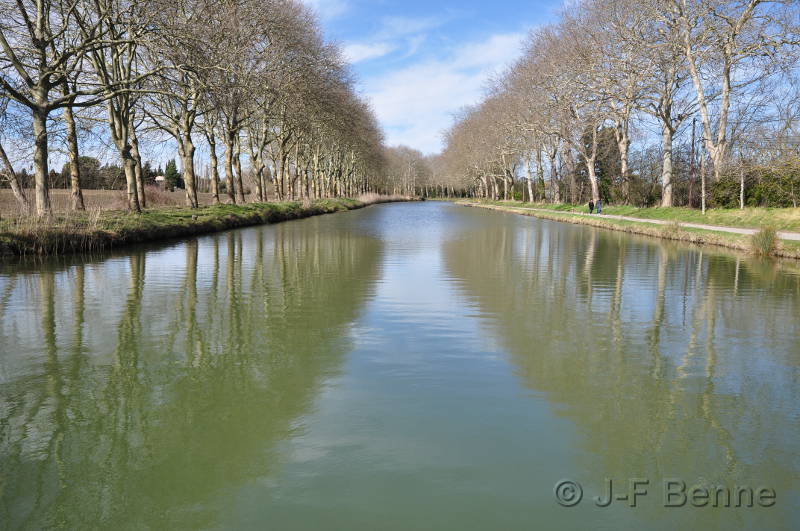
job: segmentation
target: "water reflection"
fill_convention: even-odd
[[[2,346],[0,403],[1,521],[6,528],[64,527],[78,529],[103,527],[192,528],[218,526],[218,496],[249,481],[262,481],[281,466],[280,442],[303,430],[302,416],[310,412],[325,380],[337,372],[351,346],[349,330],[372,291],[380,267],[381,247],[379,240],[345,231],[327,232],[298,223],[225,233],[175,246],[136,251],[123,257],[86,263],[52,263],[0,278],[0,342]]]
[[[663,478],[676,477],[711,485],[767,485],[776,489],[786,502],[781,506],[745,514],[652,512],[635,515],[644,521],[675,516],[711,523],[755,522],[762,517],[773,523],[790,522],[800,469],[795,441],[800,439],[796,405],[800,399],[799,373],[800,361],[800,275],[785,272],[794,266],[757,261],[586,228],[506,217],[504,226],[491,226],[445,244],[445,263],[461,292],[479,308],[484,330],[501,342],[526,386],[545,396],[559,414],[569,418],[580,430],[584,452],[574,472],[597,493],[605,478],[648,478],[657,483]]]
[[[384,206],[267,227],[234,231],[179,244],[144,247],[93,260],[69,259],[0,269],[0,527],[16,528],[65,527],[351,529],[452,529],[611,528],[781,528],[796,524],[800,459],[797,454],[800,363],[800,275],[793,264],[765,262],[615,233],[481,210],[430,204]],[[621,504],[600,511],[590,497],[601,493],[606,479],[681,477],[685,481],[773,487],[779,493],[776,508],[732,511],[664,511],[657,488],[636,511]],[[553,484],[564,477],[583,482],[588,503],[566,510],[553,500]]]

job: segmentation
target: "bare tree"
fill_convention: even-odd
[[[137,175],[141,176],[141,171],[136,169],[139,164],[133,153],[133,140],[137,106],[144,92],[143,83],[146,78],[161,69],[160,65],[146,65],[140,52],[152,27],[148,22],[148,7],[143,0],[87,0],[86,9],[78,14],[77,23],[86,39],[95,26],[109,39],[105,46],[88,49],[87,56],[93,67],[95,83],[109,94],[106,101],[108,123],[112,139],[119,152],[126,180],[128,210],[140,213],[144,188],[140,178],[137,182]]]
[[[39,216],[49,216],[51,212],[48,176],[48,118],[54,110],[95,104],[121,87],[113,82],[103,86],[77,86],[68,82],[81,78],[87,54],[100,53],[108,47],[117,44],[116,36],[109,34],[101,21],[110,15],[110,5],[98,4],[93,6],[92,17],[79,16],[83,4],[77,0],[1,0],[0,10],[3,14],[3,23],[0,27],[0,84],[9,98],[30,109],[34,139],[34,167],[36,210]]]
[[[164,3],[158,13],[158,30],[154,35],[148,50],[150,64],[160,63],[164,68],[157,74],[148,79],[148,95],[144,109],[148,117],[158,128],[172,137],[177,144],[183,170],[187,205],[193,208],[199,207],[194,159],[196,150],[193,135],[198,119],[206,106],[203,100],[205,94],[204,79],[210,71],[218,68],[215,46],[208,44],[222,42],[222,35],[210,36],[208,31],[219,31],[219,25],[206,23],[217,13],[207,2],[192,0]]]
[[[791,2],[775,2],[767,0],[671,0],[669,8],[674,13],[680,27],[683,49],[696,93],[704,133],[703,140],[713,164],[714,179],[719,180],[728,151],[731,102],[735,94],[767,75],[776,59],[783,57],[781,49],[785,44],[798,44],[797,34],[790,27],[792,16],[780,7],[784,4],[791,9]],[[712,116],[712,106],[716,104],[716,116]]]
[[[0,176],[7,180],[14,196],[19,206],[23,213],[28,214],[31,212],[31,205],[23,187],[3,145],[4,138],[0,135]],[[10,118],[9,104],[11,102],[0,87],[0,132],[8,131],[10,128],[8,125]]]

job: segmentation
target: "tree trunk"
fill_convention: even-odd
[[[16,200],[25,215],[29,215],[31,212],[31,206],[30,201],[26,195],[17,175],[1,143],[0,146],[0,164],[2,162],[3,172],[7,174],[12,192]]]
[[[294,155],[295,169],[295,174],[293,182],[293,199],[297,200],[301,198],[302,194],[302,174],[300,170],[301,160],[300,162],[299,151],[300,139],[295,143]]]
[[[32,110],[34,140],[35,144],[34,157],[36,213],[40,217],[49,217],[52,213],[49,191],[48,144],[47,119],[47,110],[39,108]]]
[[[141,210],[136,183],[136,177],[135,162],[131,153],[130,136],[130,129],[126,114],[114,107],[114,102],[110,100],[107,103],[109,123],[112,138],[119,152],[126,179],[127,194],[128,210],[138,213],[142,212]]]
[[[264,165],[260,156],[251,156],[251,167],[254,174],[255,194],[255,198],[257,202],[264,202],[264,196],[265,190],[263,185],[264,181],[263,175],[264,173]]]
[[[745,174],[743,162],[740,166],[740,191],[739,198],[740,208],[742,211],[745,207],[744,203],[745,191]]]
[[[253,168],[254,176],[255,194],[255,198],[258,203],[264,202],[263,195],[263,190],[262,186],[263,178],[263,168],[260,164],[255,161],[252,161],[252,164],[259,164]]]
[[[591,157],[586,160],[586,164],[591,188],[592,196],[593,201],[596,203],[600,200],[599,189],[595,166],[595,157]],[[573,205],[575,202],[573,199]]]
[[[196,184],[196,178],[194,166],[194,160],[195,148],[190,135],[183,134],[179,142],[179,153],[181,157],[184,184],[185,188],[187,205],[191,208],[198,208],[198,203]]]
[[[233,166],[234,134],[228,131],[225,136],[225,144],[226,148],[225,155],[226,192],[229,197],[231,204],[236,204],[234,175],[233,172]]]
[[[207,139],[209,146],[209,151],[211,170],[211,185],[212,203],[216,205],[220,204],[219,189],[219,183],[218,160],[216,150],[216,145],[213,134],[207,135]]]
[[[538,182],[536,188],[537,192],[537,196],[544,195],[545,191],[544,176],[544,170],[543,165],[542,154],[541,150],[537,150],[536,156],[537,160],[537,174]]]
[[[596,126],[593,126],[592,133],[592,137],[591,156],[585,158],[591,189],[593,202],[594,201],[596,205],[600,199],[598,183],[595,166],[598,148],[598,131]]]
[[[532,161],[529,158],[527,168],[528,179],[527,180],[528,196],[529,202],[533,203],[534,201],[533,190],[533,186],[532,182],[533,180],[533,176],[530,165]]]
[[[575,174],[575,163],[571,151],[563,154],[566,158],[565,165],[566,170],[569,175],[569,183],[570,201],[573,205],[577,200],[577,190]]]
[[[286,180],[287,182],[287,162],[288,156],[284,154],[282,147],[281,150],[280,175],[280,192],[281,200],[287,199]]]
[[[69,163],[71,198],[71,206],[73,210],[80,211],[86,210],[80,182],[79,157],[79,150],[76,126],[73,112],[71,107],[68,106],[64,108],[64,115],[67,137],[67,143],[69,158]]]
[[[662,207],[673,207],[673,184],[672,180],[673,174],[672,160],[673,142],[673,132],[667,124],[662,124],[662,190]]]
[[[235,139],[235,147],[233,164],[235,169],[237,188],[237,198],[240,204],[245,204],[245,197],[243,183],[242,167],[240,158],[241,156],[241,148],[238,130]]]
[[[552,152],[548,151],[548,157],[551,169],[550,178],[551,196],[553,203],[560,203],[561,201],[557,160],[557,150],[553,150]]]
[[[134,171],[138,200],[141,208],[146,208],[147,204],[145,191],[144,180],[141,156],[139,149],[138,138],[132,121],[129,130],[129,135],[131,147],[131,155],[134,161]]]
[[[620,176],[622,183],[624,200],[627,205],[630,201],[629,161],[630,141],[628,129],[626,125],[619,125],[618,132],[619,130],[617,141],[620,154],[620,162],[621,166],[620,171],[621,175]]]
[[[269,179],[267,177],[269,169],[266,166],[262,160],[262,167],[261,171],[259,175],[262,197],[261,202],[268,202],[268,183]]]
[[[318,144],[314,153],[313,168],[313,176],[315,184],[315,198],[318,199],[320,198],[319,180],[319,160],[320,148]]]
[[[730,56],[725,52],[723,59],[723,67],[722,86],[720,92],[719,119],[717,125],[717,141],[715,142],[713,136],[711,118],[700,72],[692,46],[691,35],[687,18],[683,15],[682,19],[684,26],[683,36],[684,42],[684,50],[690,75],[696,90],[698,107],[702,122],[704,135],[702,141],[712,161],[715,182],[719,180],[721,176],[722,163],[727,149],[726,135],[727,131],[727,121],[730,104],[731,83],[730,78],[731,73]]]
[[[138,192],[136,184],[135,167],[135,162],[130,151],[130,146],[125,145],[121,151],[121,157],[126,178],[128,205],[129,210],[138,213],[142,212],[138,196]]]

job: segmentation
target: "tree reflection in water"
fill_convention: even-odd
[[[479,308],[485,332],[499,339],[526,386],[545,395],[556,411],[573,421],[583,434],[585,479],[599,483],[605,478],[684,478],[713,484],[768,485],[780,492],[791,492],[800,469],[786,442],[800,437],[790,404],[800,401],[795,375],[800,351],[800,275],[784,273],[772,263],[739,258],[614,233],[529,220],[514,230],[492,226],[445,244],[445,265],[465,296]],[[792,509],[785,504],[773,517]]]
[[[214,501],[220,492],[272,474],[282,463],[278,444],[303,428],[297,422],[310,411],[326,379],[336,373],[350,347],[347,330],[361,310],[377,277],[381,251],[379,240],[346,232],[330,233],[322,237],[294,223],[219,234],[158,251],[130,253],[128,257],[88,263],[54,263],[39,273],[13,272],[0,283],[0,339],[6,357],[0,399],[0,458],[2,462],[0,520],[8,528],[60,526],[77,529],[124,526],[155,528],[214,526]]]

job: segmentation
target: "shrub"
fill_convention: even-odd
[[[174,195],[169,193],[155,186],[145,186],[145,194],[148,207],[165,206],[180,206],[185,203],[181,200],[184,194]]]
[[[740,193],[740,182],[738,176],[727,175],[722,177],[719,181],[710,183],[710,205],[714,208],[727,208],[731,209],[739,207]]]
[[[778,238],[776,229],[772,227],[766,226],[752,236],[751,245],[754,253],[759,256],[769,256],[773,254],[777,246]]]
[[[750,166],[746,169],[745,178],[745,205],[752,207],[775,207],[779,208],[796,207],[800,193],[800,162],[795,160],[776,161],[773,165]],[[732,168],[729,172],[723,175],[719,182],[709,182],[710,206],[720,208],[739,208],[740,180],[740,170]]]

